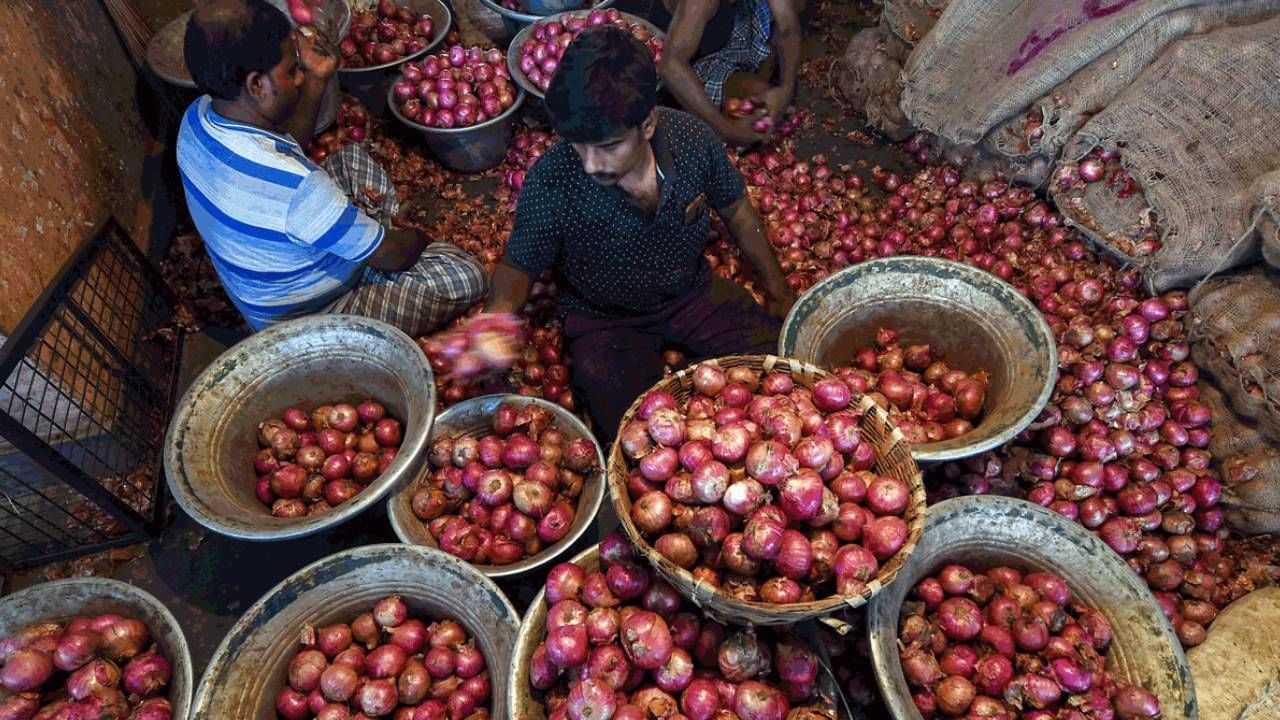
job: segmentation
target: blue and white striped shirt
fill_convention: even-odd
[[[355,206],[324,171],[310,161],[294,139],[220,116],[212,109],[209,95],[196,100],[185,113],[178,136],[177,158],[191,215],[226,291],[251,327],[257,331],[275,322],[321,311],[354,286],[365,262],[383,240],[385,229]]]

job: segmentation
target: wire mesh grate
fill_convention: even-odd
[[[112,545],[139,540],[158,526],[162,509],[161,445],[174,400],[183,333],[173,326],[174,300],[163,280],[114,220],[109,220],[62,269],[10,339],[0,346],[0,435],[9,442],[0,445],[0,564],[11,569],[92,552]]]

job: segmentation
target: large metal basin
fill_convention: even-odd
[[[426,357],[411,338],[389,324],[355,315],[323,314],[285,322],[251,336],[221,355],[198,377],[181,399],[165,440],[165,471],[171,492],[184,511],[210,530],[243,540],[270,541],[297,538],[337,526],[381,501],[402,477],[412,477],[423,457],[435,413],[435,383]],[[324,514],[294,519],[274,518],[254,494],[256,476],[252,463],[257,450],[257,424],[293,405],[307,409],[339,401],[358,402],[370,398],[380,401],[403,426],[403,440],[398,454],[387,470],[351,500]]]
[[[113,613],[140,620],[147,626],[153,641],[172,666],[168,697],[174,719],[186,718],[194,688],[192,664],[189,648],[181,627],[166,607],[152,595],[134,586],[112,579],[87,577],[66,579],[44,583],[17,592],[0,599],[0,638],[15,632],[27,625],[45,621],[64,621],[78,615],[95,615]]]
[[[534,84],[520,68],[520,49],[524,42],[532,37],[532,22],[520,28],[509,45],[506,53],[508,69],[514,82],[530,94],[540,99],[544,98],[544,92]],[[611,0],[606,1],[590,9],[563,12],[555,16],[539,17],[534,18],[539,22],[562,21],[564,17],[584,17],[594,10],[607,8]],[[656,37],[666,40],[666,32],[651,23],[646,19],[626,13],[621,13],[623,19],[632,24],[640,24]],[[659,87],[663,84],[660,78]]]
[[[1048,401],[1057,378],[1057,352],[1053,334],[1038,309],[1016,289],[989,273],[957,262],[933,258],[901,256],[860,263],[831,275],[805,293],[788,314],[779,338],[778,354],[830,368],[849,364],[856,348],[872,345],[879,326],[897,328],[902,344],[929,343],[952,367],[972,373],[985,368],[990,378],[983,415],[971,433],[943,442],[912,445],[912,456],[921,464],[955,460],[996,448],[1012,439],[1037,417]]]
[[[308,624],[316,627],[350,621],[387,595],[398,594],[409,608],[411,616],[425,620],[451,618],[461,623],[476,640],[491,674],[493,718],[503,718],[512,653],[519,627],[518,613],[494,583],[468,565],[439,551],[397,544],[377,544],[354,549],[325,558],[298,571],[264,595],[235,624],[217,648],[200,682],[189,720],[276,720],[275,695],[287,682],[287,664],[300,649],[299,632]]]
[[[526,92],[519,88],[512,105],[499,115],[479,124],[466,127],[442,128],[423,125],[403,115],[393,96],[394,87],[386,89],[384,101],[398,121],[419,133],[430,151],[445,166],[458,172],[471,173],[490,169],[501,163],[506,155],[517,116],[517,112],[525,100]]]
[[[430,15],[433,21],[433,39],[423,50],[385,64],[358,68],[338,68],[337,77],[343,90],[357,99],[374,115],[381,115],[387,104],[387,92],[398,76],[402,65],[406,62],[420,58],[433,51],[442,44],[452,26],[453,18],[449,7],[440,0],[399,0],[397,4],[402,7],[407,7],[416,13]]]
[[[540,399],[511,394],[482,396],[453,405],[438,416],[433,426],[431,440],[443,437],[479,437],[491,433],[492,420],[498,406],[507,402],[516,406],[537,405],[551,412],[555,418],[555,425],[563,434],[566,442],[582,438],[590,439],[596,448],[598,472],[585,478],[573,524],[565,537],[536,555],[508,565],[473,565],[476,569],[491,578],[510,577],[525,574],[558,561],[593,525],[605,493],[605,460],[597,440],[579,419],[557,404]],[[437,548],[438,544],[422,521],[412,513],[411,502],[418,480],[431,475],[430,462],[423,462],[416,477],[406,476],[404,482],[396,487],[387,502],[387,511],[395,534],[404,543]]]
[[[493,0],[480,0],[481,4],[485,7],[501,16],[506,30],[509,35],[514,36],[532,22],[545,19],[548,15],[533,14],[512,10]],[[583,10],[605,9],[613,5],[616,0],[602,0]]]
[[[955,561],[983,569],[1005,565],[1024,571],[1044,570],[1065,578],[1077,600],[1104,613],[1113,626],[1113,640],[1108,652],[1108,672],[1129,683],[1144,686],[1158,696],[1165,719],[1197,720],[1199,712],[1189,666],[1175,633],[1143,582],[1115,552],[1081,526],[1033,503],[999,496],[974,496],[948,500],[928,508],[923,537],[899,573],[898,580],[872,599],[868,607],[867,622],[874,667],[881,694],[892,716],[901,720],[920,720],[901,668],[898,641],[899,614],[904,598],[922,578]]]

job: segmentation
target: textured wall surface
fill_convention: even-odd
[[[0,187],[5,191],[0,206],[0,332],[10,332],[70,253],[108,213],[115,213],[138,242],[146,235],[138,209],[142,186],[143,128],[136,104],[137,76],[100,0],[5,0],[0,6],[0,134]],[[182,10],[183,0],[142,0],[135,5],[155,28]]]

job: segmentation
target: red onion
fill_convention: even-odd
[[[982,612],[974,603],[966,598],[953,597],[944,601],[939,608],[938,615],[942,630],[950,639],[958,641],[967,641],[976,638],[982,630]]]
[[[670,633],[664,620],[654,613],[642,610],[635,613],[623,621],[620,637],[624,649],[633,665],[644,670],[654,670],[666,663],[671,654],[673,646]]]

